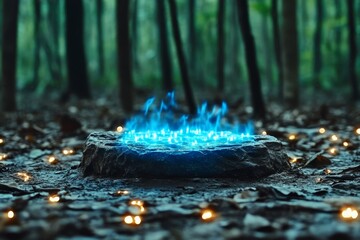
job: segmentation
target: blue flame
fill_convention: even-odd
[[[132,117],[125,125],[125,131],[121,134],[120,141],[126,144],[132,144],[143,145],[147,147],[160,148],[164,147],[183,148],[195,148],[210,147],[222,145],[229,145],[238,144],[244,141],[252,140],[253,126],[250,122],[244,124],[237,122],[233,123],[229,123],[225,117],[228,110],[226,103],[224,102],[220,106],[214,106],[211,110],[205,102],[198,108],[196,116],[181,115],[176,112],[180,112],[175,101],[175,96],[173,92],[167,94],[166,98],[155,105],[155,98],[151,98],[146,101],[142,109],[142,113]]]

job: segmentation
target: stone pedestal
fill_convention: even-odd
[[[239,144],[227,145],[221,145],[214,147],[204,148],[200,150],[192,149],[178,149],[164,146],[159,149],[149,149],[144,146],[133,144],[124,144],[119,141],[121,135],[115,132],[97,132],[89,135],[85,143],[85,148],[82,160],[79,168],[85,177],[90,175],[115,178],[235,178],[249,180],[264,177],[290,168],[287,157],[280,142],[276,138],[269,136],[254,136],[252,140],[245,141]]]

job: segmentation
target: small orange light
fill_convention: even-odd
[[[324,168],[324,172],[326,175],[331,173],[332,171],[330,169],[326,168],[325,170]]]
[[[123,220],[125,224],[130,225],[140,225],[142,221],[142,218],[140,216],[136,215],[137,216],[128,215],[124,217]]]
[[[334,155],[338,154],[338,149],[334,147],[333,147],[328,150],[331,155]]]
[[[349,146],[349,142],[345,141],[344,140],[343,145],[344,147],[348,147]]]
[[[0,145],[4,144],[5,140],[2,138],[0,138]]]
[[[7,212],[7,216],[10,220],[11,219],[15,217],[15,213],[11,210]]]
[[[357,128],[355,131],[356,134],[359,135],[360,135],[360,128]]]
[[[51,164],[56,164],[58,161],[56,157],[54,156],[49,156],[48,158],[48,162]]]
[[[120,133],[124,131],[124,128],[122,126],[118,126],[116,129],[116,131]]]
[[[330,139],[332,141],[338,141],[338,136],[334,134],[333,134]]]
[[[48,202],[55,203],[56,203],[60,201],[60,197],[57,195],[52,195],[50,196],[49,196],[48,200],[50,201]]]
[[[215,218],[215,214],[213,210],[209,209],[206,209],[202,211],[201,216],[202,220],[207,221],[211,221]]]
[[[63,154],[66,155],[70,155],[74,154],[74,150],[71,148],[64,148],[62,151]]]
[[[7,154],[3,153],[0,153],[0,161],[3,160],[5,160],[7,158]]]
[[[132,200],[130,203],[130,205],[139,207],[140,212],[143,213],[145,212],[144,202],[140,200]]]
[[[292,141],[296,139],[296,135],[294,134],[290,134],[288,138],[288,139]]]
[[[22,179],[22,180],[26,182],[30,180],[31,178],[32,177],[28,174],[24,172],[20,172],[16,174],[18,175],[17,176]]]
[[[288,161],[293,164],[296,163],[298,159],[295,157],[293,157]]]
[[[119,190],[115,192],[115,195],[119,195],[119,196],[123,195],[127,195],[131,193],[127,190]]]
[[[322,127],[323,128],[319,128],[318,132],[321,134],[324,134],[326,131],[326,129]]]
[[[359,214],[357,210],[355,208],[351,207],[346,207],[341,210],[341,217],[345,220],[356,220],[358,218]]]
[[[263,135],[267,135],[267,132],[266,131],[262,131],[261,135],[262,134]]]

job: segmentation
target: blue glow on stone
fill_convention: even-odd
[[[225,117],[228,109],[224,101],[220,107],[215,105],[212,109],[208,109],[207,103],[202,104],[198,109],[196,116],[182,115],[178,114],[179,110],[175,101],[175,95],[171,91],[164,100],[155,105],[155,98],[151,98],[146,101],[142,109],[143,113],[133,116],[125,125],[125,131],[120,134],[119,142],[126,144],[134,144],[148,148],[160,149],[165,148],[192,149],[193,148],[206,148],[225,145],[235,145],[245,141],[252,141],[253,127],[252,122],[244,123],[235,122],[229,123]]]

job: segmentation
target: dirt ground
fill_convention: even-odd
[[[103,101],[91,102],[78,102],[60,106],[47,105],[36,111],[23,111],[11,114],[3,114],[0,119],[0,154],[0,210],[3,214],[0,219],[0,239],[117,239],[317,239],[360,239],[360,217],[356,217],[356,210],[360,212],[360,128],[360,113],[358,109],[349,109],[343,106],[310,108],[299,110],[285,111],[275,105],[270,107],[269,116],[266,122],[254,121],[258,134],[265,132],[283,141],[292,166],[292,170],[247,182],[231,179],[176,179],[168,180],[83,178],[77,168],[81,161],[83,144],[87,135],[93,131],[112,130],[124,123],[125,116],[112,105]],[[230,107],[231,117],[246,118],[247,111]]]

